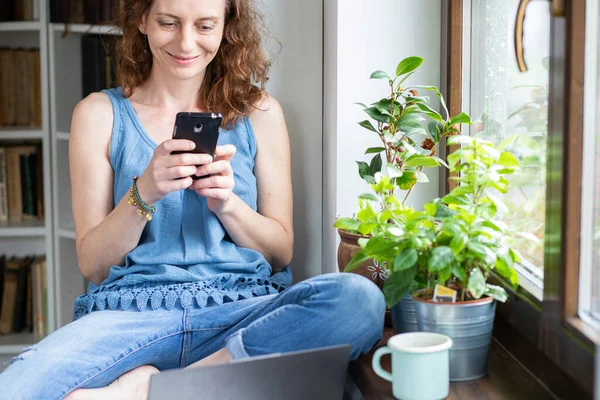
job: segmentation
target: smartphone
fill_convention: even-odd
[[[176,117],[173,133],[173,139],[185,139],[193,141],[196,145],[194,149],[187,152],[209,154],[214,158],[215,151],[219,135],[219,131],[222,121],[222,117],[221,113],[207,113],[185,112],[179,112]],[[203,178],[210,175],[203,176],[191,175],[194,180]],[[175,151],[171,154],[179,154],[184,153],[184,151]]]

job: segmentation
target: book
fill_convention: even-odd
[[[9,218],[8,205],[7,180],[6,171],[6,151],[5,147],[0,147],[0,224],[7,223]]]
[[[0,334],[10,334],[13,330],[13,326],[15,306],[17,295],[18,277],[21,263],[17,257],[13,256],[6,263],[2,303],[2,308],[0,311]]]
[[[33,145],[19,145],[17,146],[7,146],[6,150],[8,190],[8,199],[9,221],[12,222],[21,222],[23,219],[23,187],[22,172],[20,158],[21,155],[29,155],[37,153],[37,147]]]
[[[33,257],[28,256],[23,258],[17,258],[18,263],[17,285],[14,306],[14,310],[12,328],[12,333],[19,333],[23,331],[26,325],[27,293],[29,270],[34,259]]]
[[[16,125],[16,78],[14,53],[11,49],[5,48],[0,48],[0,107],[2,110],[2,121],[4,126]]]

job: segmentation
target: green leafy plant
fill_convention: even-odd
[[[398,303],[406,293],[411,293],[418,288],[432,288],[436,283],[456,289],[460,301],[490,296],[499,301],[506,301],[507,296],[505,288],[488,283],[491,272],[495,271],[516,287],[519,281],[513,264],[521,259],[519,253],[511,247],[512,235],[505,223],[496,218],[497,213],[507,211],[498,193],[506,193],[510,187],[508,177],[519,170],[519,163],[512,153],[500,150],[490,142],[474,137],[459,135],[448,139],[448,145],[463,145],[448,157],[449,170],[459,175],[453,178],[461,184],[444,197],[435,199],[424,205],[422,212],[407,206],[389,191],[393,185],[389,177],[382,176],[372,187],[375,193],[361,196],[360,209],[357,215],[364,232],[370,236],[358,241],[362,249],[357,252],[345,270],[351,271],[367,259],[373,258],[390,266],[390,275],[383,287],[387,305],[391,307]]]
[[[381,174],[388,177],[391,183],[387,193],[392,193],[396,188],[407,191],[401,203],[405,204],[416,184],[429,182],[426,174],[422,172],[423,168],[447,166],[443,160],[436,156],[439,143],[444,137],[460,134],[457,125],[462,123],[470,124],[470,117],[464,113],[451,117],[446,106],[444,99],[437,87],[422,85],[406,85],[406,81],[422,65],[423,57],[409,57],[400,61],[393,76],[384,71],[379,70],[372,73],[370,79],[387,80],[389,95],[370,105],[358,103],[369,118],[358,123],[365,129],[377,135],[381,142],[381,146],[366,148],[365,155],[374,154],[369,162],[357,161],[359,176],[370,184],[376,184],[376,175]],[[364,233],[359,229],[360,223],[356,218],[339,218],[333,226],[347,231]],[[419,91],[423,92],[428,91],[432,92],[440,99],[443,115],[433,109],[429,103],[429,97],[419,95]]]

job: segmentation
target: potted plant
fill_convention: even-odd
[[[459,133],[455,126],[461,123],[470,123],[469,117],[464,113],[450,117],[442,95],[435,86],[405,85],[406,80],[419,68],[423,61],[421,57],[408,57],[399,62],[393,77],[381,70],[372,73],[370,79],[386,80],[388,85],[388,95],[369,106],[358,103],[369,118],[358,123],[361,127],[378,136],[381,141],[380,147],[373,147],[365,149],[365,155],[373,155],[370,162],[357,161],[359,176],[370,184],[375,183],[375,175],[382,173],[389,177],[391,182],[390,193],[400,190],[406,191],[402,203],[406,203],[415,185],[429,181],[426,174],[421,171],[425,167],[438,167],[446,163],[437,157],[437,147],[443,137]],[[337,229],[341,240],[338,250],[338,267],[342,272],[360,248],[357,241],[370,235],[367,227],[361,225],[360,217],[350,218],[338,218],[334,225]],[[354,266],[352,272],[358,273],[372,280],[381,287],[389,275],[388,265],[371,259],[366,259],[359,265]],[[419,96],[419,91],[431,91],[437,95],[444,111],[445,117],[430,107],[428,97]]]
[[[503,287],[490,284],[488,280],[493,270],[516,288],[519,281],[513,265],[520,260],[519,253],[511,247],[512,234],[499,217],[507,208],[496,193],[507,193],[509,184],[507,177],[518,170],[518,161],[512,154],[482,139],[460,135],[448,138],[448,144],[464,145],[448,157],[450,170],[460,175],[453,178],[461,184],[445,196],[425,204],[421,212],[405,206],[395,197],[388,195],[391,183],[387,177],[382,177],[372,186],[376,193],[363,195],[358,216],[370,237],[358,241],[361,249],[349,264],[350,269],[368,257],[390,264],[390,275],[383,287],[386,302],[394,314],[405,293],[413,294],[418,330],[443,333],[451,337],[455,344],[450,353],[450,380],[470,380],[484,375],[487,370],[487,363],[495,310],[495,301],[506,301],[507,295]],[[449,289],[455,296],[452,302],[433,301],[435,286]]]
[[[389,95],[370,106],[359,104],[371,119],[358,122],[362,127],[377,134],[381,141],[381,146],[366,149],[365,154],[374,154],[370,162],[357,161],[359,176],[370,184],[375,183],[375,176],[382,173],[390,178],[391,186],[389,193],[405,190],[402,203],[406,203],[416,184],[428,182],[428,177],[421,171],[425,167],[438,167],[446,164],[436,156],[439,143],[444,137],[460,133],[455,127],[461,123],[470,123],[470,118],[464,113],[450,117],[442,95],[435,86],[411,85],[404,85],[405,81],[416,71],[423,61],[421,57],[408,57],[398,64],[394,78],[380,70],[372,73],[371,79],[385,79],[389,86]],[[362,226],[358,216],[353,218],[339,218],[335,224],[341,240],[338,249],[338,266],[340,270],[358,273],[372,280],[382,289],[390,271],[386,262],[380,262],[376,259],[366,259],[351,268],[345,268],[360,248],[357,240],[367,238],[369,233],[365,231],[368,227]],[[410,332],[417,329],[411,296],[406,296],[402,314],[397,314],[394,318],[394,325],[398,331]],[[418,90],[433,91],[439,98],[446,117],[429,107],[428,97],[419,96]],[[389,325],[391,319],[389,311],[386,315],[386,324]]]

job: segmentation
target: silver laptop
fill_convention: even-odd
[[[283,400],[334,400],[343,398],[350,353],[350,345],[341,345],[301,351],[268,355],[233,361],[228,363],[167,371],[151,376],[149,400],[173,399],[264,400]]]

